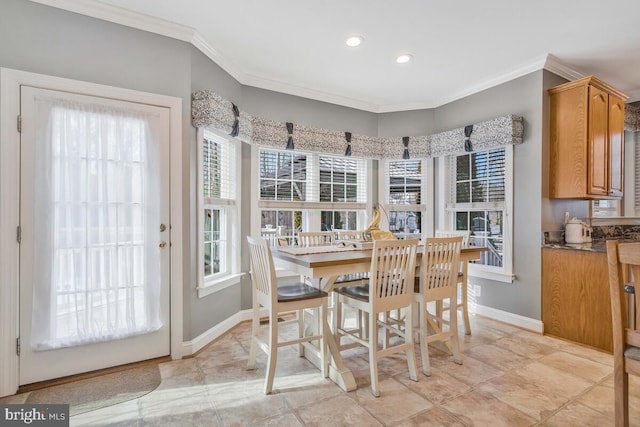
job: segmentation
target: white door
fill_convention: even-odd
[[[21,185],[20,304],[20,385],[26,384],[162,356],[170,355],[169,212],[169,112],[167,108],[22,86],[21,91]]]

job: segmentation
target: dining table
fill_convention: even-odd
[[[291,246],[272,247],[272,252],[274,263],[277,267],[285,269],[310,279],[321,289],[329,293],[333,290],[337,280],[340,276],[369,271],[371,266],[372,249],[345,247],[333,245],[329,246],[301,247]],[[353,374],[344,364],[334,331],[327,338],[331,362],[329,368],[329,376],[343,391],[354,391],[357,387]],[[484,247],[470,246],[461,249],[460,260],[466,266],[469,261],[480,259],[481,253],[488,249]],[[314,357],[315,352],[305,352],[305,356],[316,366],[320,366],[320,361]],[[424,245],[419,245],[416,266],[420,266],[421,255]]]

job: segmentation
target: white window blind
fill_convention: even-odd
[[[202,266],[199,287],[209,286],[204,282],[231,274],[233,269],[232,263],[231,220],[234,216],[237,196],[236,177],[236,141],[227,139],[205,130],[202,141],[200,156],[200,174],[201,184],[199,198],[199,215],[203,216],[199,223],[199,245],[201,253],[200,261]]]
[[[236,196],[236,184],[233,178],[233,166],[235,163],[235,148],[231,144],[233,143],[205,132],[205,137],[203,143],[203,162],[202,166],[203,176],[203,196],[207,204],[217,203],[228,204],[234,204]]]
[[[394,205],[418,205],[422,203],[422,164],[421,160],[400,160],[398,161],[387,161],[386,174],[386,181],[388,185],[389,191],[387,195],[387,203]]]
[[[511,198],[510,194],[512,175],[509,157],[505,147],[450,157],[448,161],[449,177],[449,199],[447,205],[447,211],[450,218],[451,229],[471,231],[470,245],[475,246],[483,246],[487,249],[475,263],[500,273],[508,280],[511,276],[511,245]]]
[[[270,150],[259,150],[259,171],[260,199],[262,207],[298,207],[304,206],[309,209],[342,209],[347,208],[362,209],[367,197],[366,190],[366,161],[362,159],[354,159],[306,153]]]

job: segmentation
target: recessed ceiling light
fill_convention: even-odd
[[[362,43],[363,39],[363,37],[361,36],[350,36],[346,41],[347,46],[354,47],[358,46]]]
[[[413,57],[411,54],[401,54],[396,58],[396,62],[401,64],[409,62]]]

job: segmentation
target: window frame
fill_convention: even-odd
[[[390,164],[394,162],[402,162],[407,160],[399,159],[379,159],[380,164],[378,177],[379,187],[378,196],[379,204],[384,210],[380,223],[380,227],[389,231],[389,213],[392,211],[400,211],[421,212],[421,221],[420,238],[422,239],[426,236],[433,236],[434,232],[435,216],[436,208],[434,202],[434,161],[430,158],[424,159],[409,159],[408,161],[420,160],[422,164],[421,169],[421,194],[420,198],[422,203],[418,204],[392,204],[389,202],[390,198],[389,173]]]
[[[514,177],[513,168],[513,145],[506,145],[499,147],[493,147],[483,151],[487,151],[499,148],[505,148],[505,165],[504,202],[471,203],[464,207],[457,209],[451,206],[456,204],[450,201],[454,192],[451,186],[456,184],[452,182],[451,156],[438,157],[438,171],[440,201],[438,208],[439,216],[438,229],[455,229],[455,212],[476,210],[481,211],[502,211],[503,225],[503,256],[502,267],[482,265],[469,263],[468,275],[507,283],[511,283],[516,279],[513,270],[513,182]]]
[[[197,239],[196,256],[197,283],[196,288],[199,299],[239,283],[243,274],[240,268],[240,247],[241,200],[240,196],[241,180],[241,141],[223,134],[213,128],[197,128],[197,184],[196,193]],[[233,151],[234,159],[227,165],[232,169],[229,173],[229,179],[233,180],[235,189],[232,195],[228,198],[214,199],[214,203],[205,203],[203,178],[204,172],[204,140],[207,136],[216,142],[227,144],[229,149]],[[219,250],[225,253],[226,265],[223,272],[218,273],[205,277],[204,272],[204,213],[205,209],[221,209],[221,227],[226,235],[226,244]]]
[[[356,202],[320,202],[319,192],[320,188],[320,157],[329,157],[340,158],[339,154],[310,152],[297,150],[293,152],[273,147],[252,145],[252,171],[260,171],[261,151],[275,151],[299,154],[307,156],[306,200],[302,201],[274,200],[260,200],[260,172],[251,173],[252,186],[251,211],[261,213],[265,210],[297,210],[302,211],[302,231],[321,231],[321,211],[357,211],[357,228],[365,228],[367,224],[367,212],[371,212],[372,176],[372,159],[353,158],[349,159],[362,163],[358,180],[358,192],[360,199]],[[251,226],[252,235],[261,235],[261,215],[252,215]]]

